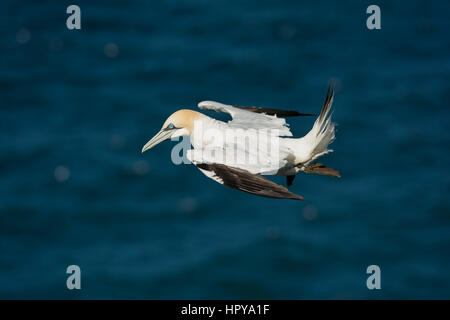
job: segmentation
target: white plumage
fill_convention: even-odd
[[[302,199],[303,198],[290,192],[285,188],[259,176],[262,175],[279,175],[288,176],[288,186],[292,181],[294,176],[301,171],[312,173],[340,176],[338,172],[319,164],[311,165],[312,161],[334,150],[328,148],[335,138],[335,126],[331,119],[330,112],[334,95],[334,89],[329,90],[324,105],[311,130],[304,136],[300,138],[292,138],[292,133],[284,118],[277,117],[277,115],[306,115],[295,112],[252,107],[251,108],[228,105],[212,101],[199,102],[198,107],[203,110],[212,110],[218,112],[227,113],[233,118],[227,122],[221,121],[192,110],[180,110],[176,112],[167,119],[159,133],[144,146],[143,151],[149,149],[158,143],[173,136],[189,135],[193,149],[188,151],[187,158],[207,176],[220,183],[246,192],[269,197]]]

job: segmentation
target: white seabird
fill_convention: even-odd
[[[322,156],[334,150],[328,148],[335,138],[335,125],[331,120],[330,110],[333,102],[334,94],[334,88],[329,87],[323,107],[311,130],[304,136],[300,138],[287,138],[292,136],[285,119],[276,116],[308,116],[312,115],[291,111],[253,107],[247,107],[227,105],[212,101],[203,101],[198,104],[199,109],[227,113],[233,117],[231,121],[225,122],[215,119],[196,111],[184,109],[176,111],[164,123],[161,130],[142,147],[142,153],[169,138],[184,136],[189,136],[193,149],[188,150],[187,155],[188,160],[195,165],[208,177],[226,186],[260,196],[275,198],[285,198],[303,200],[302,196],[292,193],[288,189],[265,178],[261,175],[281,175],[287,177],[287,186],[291,185],[296,174],[302,172],[340,177],[339,172],[321,164],[312,162]],[[234,133],[231,140],[223,138],[229,136],[229,132]],[[256,137],[254,141],[250,139]]]

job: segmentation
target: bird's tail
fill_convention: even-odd
[[[329,144],[333,142],[335,138],[335,124],[331,120],[331,116],[330,112],[333,101],[334,95],[334,84],[333,86],[329,86],[326,98],[320,114],[316,120],[310,132],[304,137],[307,142],[309,148],[310,154],[310,159],[306,164],[318,158],[323,155],[333,151],[332,149],[328,149]]]

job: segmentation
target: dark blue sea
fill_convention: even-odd
[[[123,299],[211,298],[298,299],[381,299],[450,298],[450,1],[297,1],[253,0],[249,1],[201,0],[179,1],[53,1],[2,1],[0,15],[0,298]],[[167,141],[141,155],[141,148],[160,128],[167,117],[179,108],[195,108],[200,100],[214,100],[230,104],[269,107],[319,113],[330,81],[336,81],[333,119],[338,123],[334,152],[319,161],[341,172],[342,178],[300,174],[290,190],[305,197],[305,201],[281,200],[258,197],[221,186],[203,175],[194,165],[173,165],[170,153],[176,142]],[[81,30],[66,29],[67,7],[76,3],[81,9]],[[366,8],[373,3],[381,8],[381,30],[368,30]],[[368,265],[379,265],[381,272],[381,290],[369,290],[366,285]],[[78,265],[81,269],[81,290],[67,290],[67,266]],[[315,118],[289,118],[294,136],[302,136],[311,128]],[[275,182],[284,184],[282,177],[274,177]]]

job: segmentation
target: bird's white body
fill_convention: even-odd
[[[283,118],[242,110],[232,106],[210,101],[199,102],[199,108],[218,110],[228,112],[234,119],[226,123],[202,114],[194,120],[194,129],[190,136],[193,149],[189,151],[187,156],[189,160],[195,163],[219,163],[229,166],[244,169],[254,174],[271,175],[294,175],[302,170],[303,166],[322,155],[331,151],[327,147],[334,138],[334,126],[332,122],[324,118],[320,122],[317,120],[311,131],[301,138],[288,138],[292,134]]]
[[[268,131],[259,130],[252,128],[237,128],[225,122],[208,117],[203,118],[196,120],[195,125],[196,130],[191,134],[190,139],[193,149],[188,151],[187,157],[191,162],[208,163],[220,163],[229,166],[241,168],[255,174],[262,174],[266,175],[281,174],[281,169],[289,166],[288,164],[293,155],[293,150],[291,146],[294,139],[283,138],[272,134]],[[271,153],[270,146],[274,149]]]

